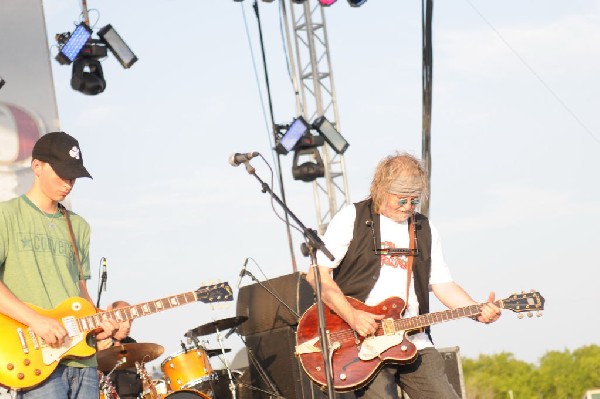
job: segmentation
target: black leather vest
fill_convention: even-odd
[[[353,237],[346,254],[339,266],[333,272],[334,279],[344,294],[355,298],[364,301],[374,286],[376,281],[379,277],[381,266],[380,255],[375,254],[374,250],[373,229],[375,233],[375,244],[376,248],[381,248],[380,227],[380,216],[372,211],[372,200],[368,199],[354,204],[356,209]],[[415,286],[415,290],[419,303],[419,314],[429,313],[429,280],[431,268],[431,233],[428,219],[423,215],[417,213],[415,217],[418,254],[413,263],[413,271]],[[398,294],[403,294],[404,288],[403,286]]]

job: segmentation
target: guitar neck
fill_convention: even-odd
[[[481,303],[481,304],[472,305],[465,307],[448,310],[421,315],[404,319],[400,319],[394,320],[394,326],[397,331],[404,330],[413,330],[448,321],[466,317],[471,317],[481,313],[481,307],[485,304]],[[499,300],[493,303],[500,308],[504,308],[502,300]]]
[[[100,327],[102,321],[111,317],[118,322],[135,319],[144,316],[198,301],[197,292],[191,291],[185,293],[174,295],[159,299],[134,305],[116,309],[111,311],[100,312],[92,315],[75,319],[79,326],[80,331],[91,331]]]

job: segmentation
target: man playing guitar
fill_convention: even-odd
[[[42,136],[34,145],[31,164],[34,178],[32,186],[25,195],[0,203],[0,313],[27,326],[29,331],[15,331],[21,335],[19,348],[7,348],[19,354],[30,354],[25,345],[35,339],[34,349],[41,345],[59,350],[70,337],[66,329],[60,321],[36,311],[25,303],[44,309],[52,309],[70,297],[80,297],[94,306],[85,282],[90,278],[89,253],[90,226],[82,217],[65,209],[58,202],[64,200],[73,188],[77,177],[91,177],[84,165],[78,141],[64,132],[53,132]],[[19,391],[18,398],[33,399],[88,399],[98,396],[98,378],[96,372],[96,358],[92,356],[84,359],[64,359],[44,382],[32,388]],[[18,364],[16,359],[0,366],[11,379],[11,371],[23,366],[32,373],[18,372],[14,379],[20,386],[29,388],[28,380],[37,378],[42,372],[38,365]],[[97,339],[110,337],[119,327],[115,320],[107,318],[99,323]],[[82,304],[74,302],[71,306],[80,308]],[[70,239],[70,229],[74,233]]]
[[[406,304],[404,318],[429,313],[429,288],[445,306],[451,309],[477,304],[452,278],[443,256],[438,232],[425,216],[415,212],[421,198],[426,197],[427,177],[419,161],[409,154],[397,154],[384,158],[378,165],[371,186],[369,198],[343,209],[331,220],[323,240],[335,259],[331,261],[321,253],[316,256],[322,282],[321,290],[323,302],[352,328],[356,334],[365,337],[375,333],[383,316],[358,309],[349,302],[346,295],[372,305],[376,305],[392,296],[402,298]],[[409,336],[410,341],[416,346],[418,354],[412,363],[399,365],[386,363],[376,376],[355,391],[356,398],[397,398],[397,384],[413,399],[435,399],[458,398],[445,374],[444,361],[433,345],[430,332],[428,328]],[[478,322],[489,323],[496,321],[500,315],[500,308],[494,304],[495,295],[492,291],[476,318]],[[306,279],[314,286],[314,271],[311,267]]]

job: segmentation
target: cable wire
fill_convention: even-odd
[[[507,47],[538,80],[554,98],[575,120],[589,135],[593,140],[600,144],[600,140],[594,134],[581,120],[559,96],[527,62],[511,45],[491,23],[473,4],[470,0],[465,0],[468,4],[492,30]]]

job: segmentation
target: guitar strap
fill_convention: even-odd
[[[83,272],[80,259],[78,250],[75,242],[75,238],[72,226],[69,215],[67,209],[63,205],[59,203],[58,205],[59,209],[63,215],[65,217],[69,233],[71,244],[73,249],[77,264],[79,272],[79,280],[84,280]]]
[[[411,250],[411,254],[408,255],[407,268],[407,278],[405,302],[408,308],[409,291],[412,275],[412,271],[413,263],[416,251],[416,226],[414,212],[409,221],[408,225],[409,231],[409,247]]]

